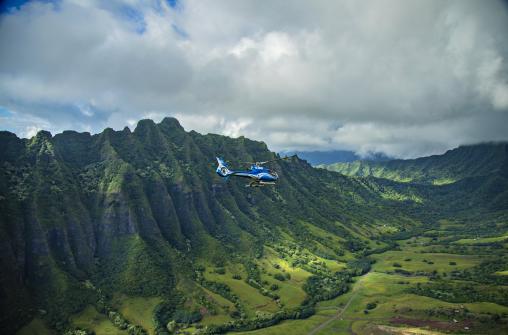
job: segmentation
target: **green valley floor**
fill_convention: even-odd
[[[505,234],[481,238],[464,239],[457,236],[457,241],[449,242],[448,222],[442,222],[441,228],[406,239],[396,241],[392,250],[370,255],[373,263],[369,272],[355,278],[348,292],[333,299],[320,302],[316,305],[315,314],[305,319],[286,320],[270,327],[235,334],[273,335],[278,334],[312,335],[343,334],[497,334],[508,333],[507,317],[508,313],[508,268],[503,268],[508,244]],[[205,281],[227,284],[237,301],[198,284],[182,287],[193,298],[186,301],[186,306],[191,310],[204,305],[209,306],[208,310],[201,309],[202,320],[174,330],[178,334],[203,333],[208,325],[228,323],[236,317],[234,311],[242,313],[251,318],[262,317],[278,311],[282,306],[290,308],[299,306],[306,297],[303,286],[309,276],[313,266],[339,271],[346,266],[348,255],[341,261],[323,259],[307,250],[294,250],[275,246],[265,248],[264,256],[255,263],[265,287],[270,287],[281,299],[274,299],[246,282],[249,275],[244,264],[231,262],[219,267],[208,264],[201,264]],[[118,295],[112,298],[112,307],[133,324],[139,325],[150,334],[155,334],[154,311],[161,299]],[[99,335],[120,334],[129,334],[128,330],[121,330],[114,326],[113,322],[91,305],[71,318],[71,323],[77,327],[90,330]],[[35,319],[17,334],[52,334],[40,319]],[[299,258],[309,260],[304,266],[295,266],[295,261]]]

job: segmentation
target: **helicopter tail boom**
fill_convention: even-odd
[[[223,177],[227,177],[233,173],[232,171],[228,169],[227,165],[221,158],[217,157],[216,157],[218,164],[218,168],[217,166],[216,172],[219,176]]]

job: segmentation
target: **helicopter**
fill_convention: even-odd
[[[231,176],[249,178],[251,179],[251,182],[244,186],[249,187],[259,187],[269,185],[275,185],[275,183],[279,178],[278,174],[274,171],[264,167],[262,165],[275,161],[288,159],[294,156],[279,158],[266,161],[258,162],[241,162],[247,164],[251,164],[250,170],[230,170],[224,160],[218,157],[216,157],[218,164],[216,171],[217,174],[222,177],[227,179]]]

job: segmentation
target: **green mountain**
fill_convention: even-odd
[[[78,328],[102,334],[109,324],[125,334],[168,334],[176,329],[212,333],[268,327],[287,319],[304,319],[315,313],[316,303],[345,294],[356,276],[368,271],[373,260],[366,257],[396,247],[394,240],[438,227],[440,221],[452,217],[463,224],[467,232],[485,234],[505,227],[508,208],[506,166],[496,168],[495,159],[484,159],[491,170],[468,167],[469,178],[444,188],[365,178],[353,178],[313,167],[298,158],[272,163],[281,178],[276,187],[246,188],[245,181],[232,178],[227,183],[215,174],[215,155],[233,161],[269,160],[276,157],[263,142],[185,131],[175,118],[166,118],[159,125],[150,120],[141,120],[134,131],[107,129],[96,135],[66,131],[54,136],[43,130],[31,139],[20,139],[10,132],[0,132],[0,266],[1,325],[4,334],[12,334],[28,323],[22,332],[42,324],[61,333]],[[492,145],[492,152],[506,153],[506,146]],[[455,200],[457,195],[465,197],[474,207]]]
[[[461,146],[455,149],[447,151],[445,154],[407,160],[369,161],[364,161],[360,160],[352,162],[323,165],[317,166],[349,176],[370,176],[388,179],[400,182],[407,182],[440,185],[452,183],[464,178],[478,176],[483,176],[500,171],[503,166],[508,160],[508,143],[487,143],[475,145]]]

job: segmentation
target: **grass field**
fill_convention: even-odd
[[[447,234],[437,230],[430,235],[423,235],[396,242],[401,250],[392,250],[368,256],[375,261],[369,273],[356,278],[348,292],[334,299],[317,303],[316,314],[304,320],[286,320],[272,327],[247,332],[231,333],[241,334],[276,335],[280,334],[311,335],[350,334],[366,335],[370,334],[439,335],[449,333],[459,333],[466,326],[471,328],[470,334],[495,334],[508,333],[508,327],[488,321],[484,322],[460,320],[456,322],[447,314],[429,313],[435,311],[447,311],[466,310],[477,315],[508,315],[508,307],[486,301],[453,303],[411,293],[410,289],[431,282],[433,273],[448,274],[454,270],[462,270],[474,267],[490,257],[488,252],[473,254],[448,253],[448,248],[459,251],[485,248],[473,245],[504,240],[508,235],[478,239],[461,239],[450,245]],[[332,273],[346,268],[345,262],[325,259],[315,255],[308,249],[300,248],[297,253],[290,243],[288,249],[278,249],[282,254],[270,247],[266,247],[263,258],[252,260],[257,264],[263,285],[266,289],[276,283],[277,287],[273,292],[279,295],[282,307],[291,308],[299,306],[306,297],[303,286],[311,273],[291,265],[301,257],[309,264],[325,265]],[[248,317],[255,317],[257,312],[277,312],[280,308],[272,298],[262,295],[259,290],[246,283],[247,273],[243,264],[231,262],[220,268],[205,263],[204,279],[226,284],[239,298]],[[113,296],[112,306],[133,324],[140,325],[150,333],[154,335],[153,310],[162,300],[156,297],[132,297],[118,294]],[[186,282],[185,288],[192,297],[185,304],[192,304],[192,310],[202,309],[200,302],[204,295],[214,307],[211,312],[203,311],[202,326],[223,324],[233,320],[229,313],[236,308],[231,301],[194,283]],[[98,313],[93,306],[88,306],[85,310],[71,318],[72,325],[94,331],[97,335],[122,334],[127,333],[117,329],[105,316]],[[35,319],[16,335],[51,335],[41,320]],[[199,330],[195,323],[182,330],[190,335]],[[276,274],[291,275],[285,281],[274,278]],[[311,233],[323,237],[324,233],[318,228],[313,228]],[[495,272],[500,276],[508,275],[508,270]],[[341,238],[333,238],[334,243],[342,243]],[[396,273],[398,269],[408,271],[403,273]],[[377,247],[388,245],[382,241]],[[233,275],[238,275],[241,279],[234,279]],[[445,223],[449,228],[454,223]],[[430,252],[436,250],[446,252]]]
[[[230,334],[248,334],[267,335],[290,334],[298,335],[309,334],[315,335],[352,334],[364,335],[371,334],[439,335],[457,331],[466,326],[471,328],[471,334],[499,334],[508,328],[494,324],[460,320],[456,322],[443,314],[428,315],[431,310],[466,310],[479,315],[508,314],[508,307],[489,302],[453,303],[410,293],[409,289],[428,283],[430,274],[434,272],[441,274],[474,267],[482,262],[489,254],[483,256],[430,252],[431,248],[442,248],[447,245],[440,242],[440,238],[420,236],[396,242],[402,250],[393,250],[369,256],[375,261],[370,272],[363,276],[356,278],[349,292],[334,299],[317,303],[316,314],[304,320],[286,320],[277,325],[268,328]],[[279,287],[274,292],[279,295],[282,305],[289,308],[299,306],[306,297],[302,287],[311,273],[291,265],[296,256],[282,257],[272,248],[266,246],[264,256],[256,261],[265,287],[275,284]],[[243,264],[231,263],[224,265],[224,273],[208,263],[204,272],[205,279],[227,284],[240,299],[248,317],[254,317],[257,312],[276,312],[279,308],[274,300],[261,294],[259,290],[246,283],[247,274]],[[153,334],[152,314],[154,307],[161,301],[156,298],[140,298],[115,295],[113,301],[114,307],[130,321],[143,327]],[[90,307],[73,319],[73,324],[93,330],[98,334],[125,334],[112,326],[108,320]],[[216,306],[216,315],[205,314],[201,322],[202,326],[225,323],[234,319],[228,314],[235,309],[233,303],[223,297],[204,288],[200,288]],[[345,263],[316,256],[306,249],[301,251],[314,262],[324,263],[330,271],[339,271],[345,268]],[[282,281],[275,279],[275,274],[290,274],[290,279]],[[184,331],[192,335],[197,329],[190,324]],[[396,273],[397,268],[407,271],[412,275]],[[462,239],[459,244],[468,245],[468,239]],[[498,271],[497,275],[508,275],[508,271]],[[322,234],[320,230],[314,229],[313,234]],[[239,275],[242,279],[234,279],[233,275]],[[367,306],[374,307],[367,310]]]
[[[289,262],[279,257],[276,251],[268,247],[265,250],[265,256],[256,261],[261,274],[261,280],[267,282],[264,287],[269,287],[275,283],[279,288],[275,291],[280,297],[281,303],[286,307],[295,307],[299,306],[306,296],[302,288],[306,279],[312,274],[298,267],[292,267]],[[214,268],[208,265],[204,275],[207,280],[224,283],[230,287],[233,292],[237,295],[244,304],[248,315],[254,316],[256,311],[275,312],[280,309],[275,302],[270,298],[261,294],[258,290],[246,283],[247,274],[242,264],[228,264],[225,268],[225,273],[221,274],[217,273]],[[344,264],[336,261],[323,259],[317,257],[318,261],[322,261],[335,271],[343,268]],[[275,279],[275,274],[289,274],[290,278],[286,280],[282,281]],[[233,279],[233,275],[239,275],[242,279]]]
[[[500,242],[508,241],[508,233],[501,236],[490,237],[482,238],[475,238],[461,239],[453,243],[457,244],[465,245],[469,244],[471,245],[487,243]]]
[[[298,307],[305,298],[305,292],[301,288],[301,284],[293,280],[289,280],[281,282],[277,280],[270,276],[263,274],[262,276],[262,280],[266,280],[270,285],[275,284],[279,286],[279,288],[276,292],[280,297],[282,303],[287,307]]]
[[[218,305],[224,308],[224,307],[232,309],[234,308],[234,304],[230,301],[219,295],[213,292],[206,289],[207,288],[202,288],[202,289],[208,296],[208,297]]]
[[[390,325],[382,332],[378,326],[389,325],[392,318],[397,316],[418,320],[425,320],[429,318],[425,311],[434,308],[445,308],[455,310],[464,308],[477,313],[508,313],[508,307],[502,306],[492,303],[481,302],[475,303],[450,303],[430,298],[407,293],[406,289],[410,286],[429,281],[426,277],[406,277],[397,275],[375,272],[371,272],[357,280],[352,291],[335,299],[317,304],[319,313],[326,311],[340,311],[348,301],[351,301],[347,309],[339,319],[334,320],[316,334],[322,335],[333,334],[349,334],[353,332],[360,335],[365,334],[396,334],[389,331]],[[374,302],[378,305],[367,314],[363,313],[368,303]],[[417,333],[417,328],[402,327],[398,330],[406,329],[408,334]],[[442,320],[444,326],[455,325],[454,320]],[[427,330],[429,334],[441,334],[437,331]],[[438,317],[433,319],[440,320]]]
[[[158,297],[130,297],[123,295],[115,295],[113,299],[113,307],[117,310],[128,320],[132,323],[141,326],[151,334],[154,334],[155,330],[153,320],[153,309],[163,300]]]
[[[229,286],[234,293],[238,296],[245,306],[247,314],[253,316],[257,310],[258,311],[274,312],[278,310],[278,307],[274,301],[270,298],[262,295],[258,290],[247,284],[244,280],[247,276],[244,270],[237,265],[227,266],[225,274],[220,274],[207,270],[204,275],[207,280],[224,283]],[[242,279],[238,280],[231,277],[236,274],[240,275]]]
[[[377,261],[373,266],[373,270],[381,272],[392,272],[397,269],[401,269],[412,272],[421,271],[429,272],[436,271],[440,273],[447,272],[454,270],[470,268],[480,263],[481,258],[477,256],[440,253],[422,253],[405,250],[403,251],[389,251],[382,254],[376,254],[371,257]]]
[[[71,318],[71,323],[73,326],[94,331],[95,334],[108,335],[127,335],[127,331],[119,330],[121,329],[116,328],[113,324],[105,315],[98,313],[94,306],[87,306],[81,313],[77,314]]]
[[[349,292],[332,300],[321,302],[316,306],[317,314],[306,320],[289,320],[273,327],[243,333],[247,334],[314,334],[318,335],[339,334],[418,334],[435,335],[448,333],[469,326],[480,334],[497,334],[508,329],[487,323],[483,324],[467,321],[455,321],[442,315],[429,317],[429,310],[461,310],[465,308],[471,312],[484,315],[508,313],[508,307],[489,302],[461,303],[452,303],[424,296],[409,293],[410,288],[429,282],[429,274],[435,272],[442,274],[456,270],[469,269],[481,263],[486,256],[464,255],[455,253],[429,252],[435,248],[443,249],[448,243],[441,243],[440,238],[421,236],[397,242],[402,249],[371,255],[376,261],[370,273],[358,278]],[[294,269],[285,261],[276,256],[275,252],[268,250],[265,258],[259,263],[267,273],[274,273],[273,264],[278,264],[280,268],[291,273],[292,277],[297,278],[296,289],[302,284],[309,274],[300,269]],[[339,270],[345,265],[339,262],[323,260],[330,270]],[[395,273],[398,268],[409,272],[422,274],[409,276]],[[285,291],[286,297],[294,296],[298,291]],[[264,274],[262,279],[273,283],[273,278]],[[401,324],[392,324],[395,317],[402,318]],[[375,304],[376,307],[365,312],[368,304]],[[501,237],[494,237],[481,242],[489,242]],[[283,285],[292,284],[288,282],[283,284],[277,283],[283,291]],[[506,275],[508,271],[499,271],[498,275]],[[416,328],[411,323],[422,324]],[[312,233],[321,233],[319,230]],[[447,234],[442,234],[445,239]],[[410,322],[405,326],[404,322]]]
[[[284,321],[277,325],[268,328],[260,329],[252,331],[244,332],[232,332],[229,334],[238,334],[261,335],[279,335],[283,334],[302,335],[306,334],[310,331],[315,327],[324,322],[330,317],[330,313],[320,313],[322,314],[317,314],[307,319],[301,320],[288,320]]]
[[[201,322],[203,325],[222,324],[232,320],[230,316],[228,311],[232,311],[235,310],[234,304],[230,301],[217,294],[214,293],[204,288],[202,288],[205,293],[208,297],[217,307],[217,314],[213,315],[204,315]]]
[[[269,247],[265,249],[265,256],[260,261],[261,266],[268,272],[272,274],[272,275],[280,271],[276,271],[274,267],[275,264],[279,266],[281,271],[286,272],[291,275],[291,279],[295,282],[303,285],[304,281],[312,274],[302,269],[297,267],[292,267],[286,260],[279,258],[278,253]]]

